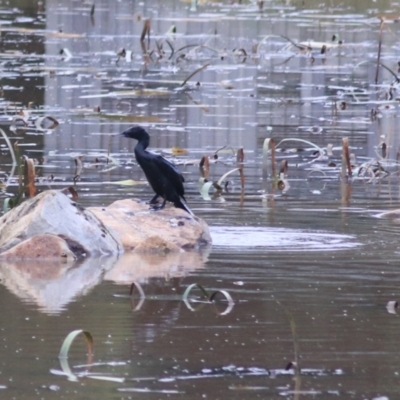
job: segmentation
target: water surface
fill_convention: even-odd
[[[17,140],[20,154],[37,159],[38,190],[75,185],[81,205],[106,205],[125,197],[151,198],[152,194],[132,154],[134,142],[114,135],[134,124],[142,124],[151,134],[151,147],[177,163],[185,176],[188,203],[193,211],[209,223],[215,246],[202,252],[159,259],[126,257],[115,264],[114,260],[88,260],[75,268],[46,264],[1,265],[0,297],[2,302],[0,389],[7,398],[213,398],[313,398],[396,399],[399,379],[398,314],[388,312],[385,304],[398,299],[398,225],[394,219],[375,218],[378,213],[399,207],[397,85],[394,79],[398,66],[398,27],[389,20],[397,15],[397,4],[390,1],[349,1],[345,3],[310,1],[264,2],[262,11],[255,2],[200,2],[195,10],[189,2],[172,1],[134,2],[97,1],[92,14],[92,3],[48,0],[38,3],[16,0],[0,6],[2,27],[0,125],[14,145]],[[201,195],[199,163],[202,156],[212,157],[208,179],[214,181],[236,166],[236,150],[244,147],[244,193],[238,172],[230,174],[222,194]],[[296,138],[311,142],[287,141],[278,147],[276,162],[289,161],[284,191],[279,189],[271,177],[271,168],[263,172],[263,145],[265,138]],[[74,329],[85,329],[94,336],[94,360],[88,360],[82,337],[73,344],[68,362],[78,382],[68,381],[57,358],[63,338]],[[210,291],[227,290],[235,302],[230,310],[226,302],[204,304],[199,290],[192,291],[197,302],[184,303],[182,293],[194,282]],[[18,180],[10,175],[12,158],[6,142],[1,138],[1,167],[5,184],[1,199],[17,194]],[[341,179],[341,149],[343,137],[348,137],[354,165],[352,178]],[[382,64],[375,84],[380,22],[378,14],[386,14],[382,35]],[[151,34],[144,53],[139,40],[145,18],[151,18]],[[128,296],[131,282],[140,282],[146,298]],[[300,374],[284,368],[296,360]],[[115,183],[129,179],[136,181],[132,187]],[[56,119],[60,125],[51,129],[52,122],[46,116]],[[188,76],[208,64],[182,86]]]

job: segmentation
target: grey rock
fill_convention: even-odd
[[[46,234],[58,236],[65,241],[69,249],[77,256],[98,256],[116,254],[123,252],[123,248],[119,240],[90,212],[84,209],[62,192],[54,190],[48,190],[26,201],[0,218],[0,254],[35,236]]]

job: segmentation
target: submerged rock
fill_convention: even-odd
[[[171,208],[156,211],[150,210],[148,205],[136,200],[126,200],[116,201],[107,208],[93,207],[84,209],[62,192],[54,190],[48,190],[25,202],[0,218],[0,259],[71,259],[92,256],[117,255],[125,250],[146,253],[164,254],[199,248],[212,243],[207,224],[199,218],[190,215],[181,209]]]

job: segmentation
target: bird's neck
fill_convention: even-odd
[[[149,139],[147,138],[139,140],[135,147],[135,151],[144,151],[149,145]]]

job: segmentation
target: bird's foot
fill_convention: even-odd
[[[150,205],[150,210],[155,211],[156,211],[160,210],[164,208],[164,205],[159,205],[158,203],[154,204],[155,203],[151,204]]]
[[[156,205],[160,202],[158,202],[159,195],[156,194],[155,196],[151,198],[151,200],[147,203],[151,205]]]

